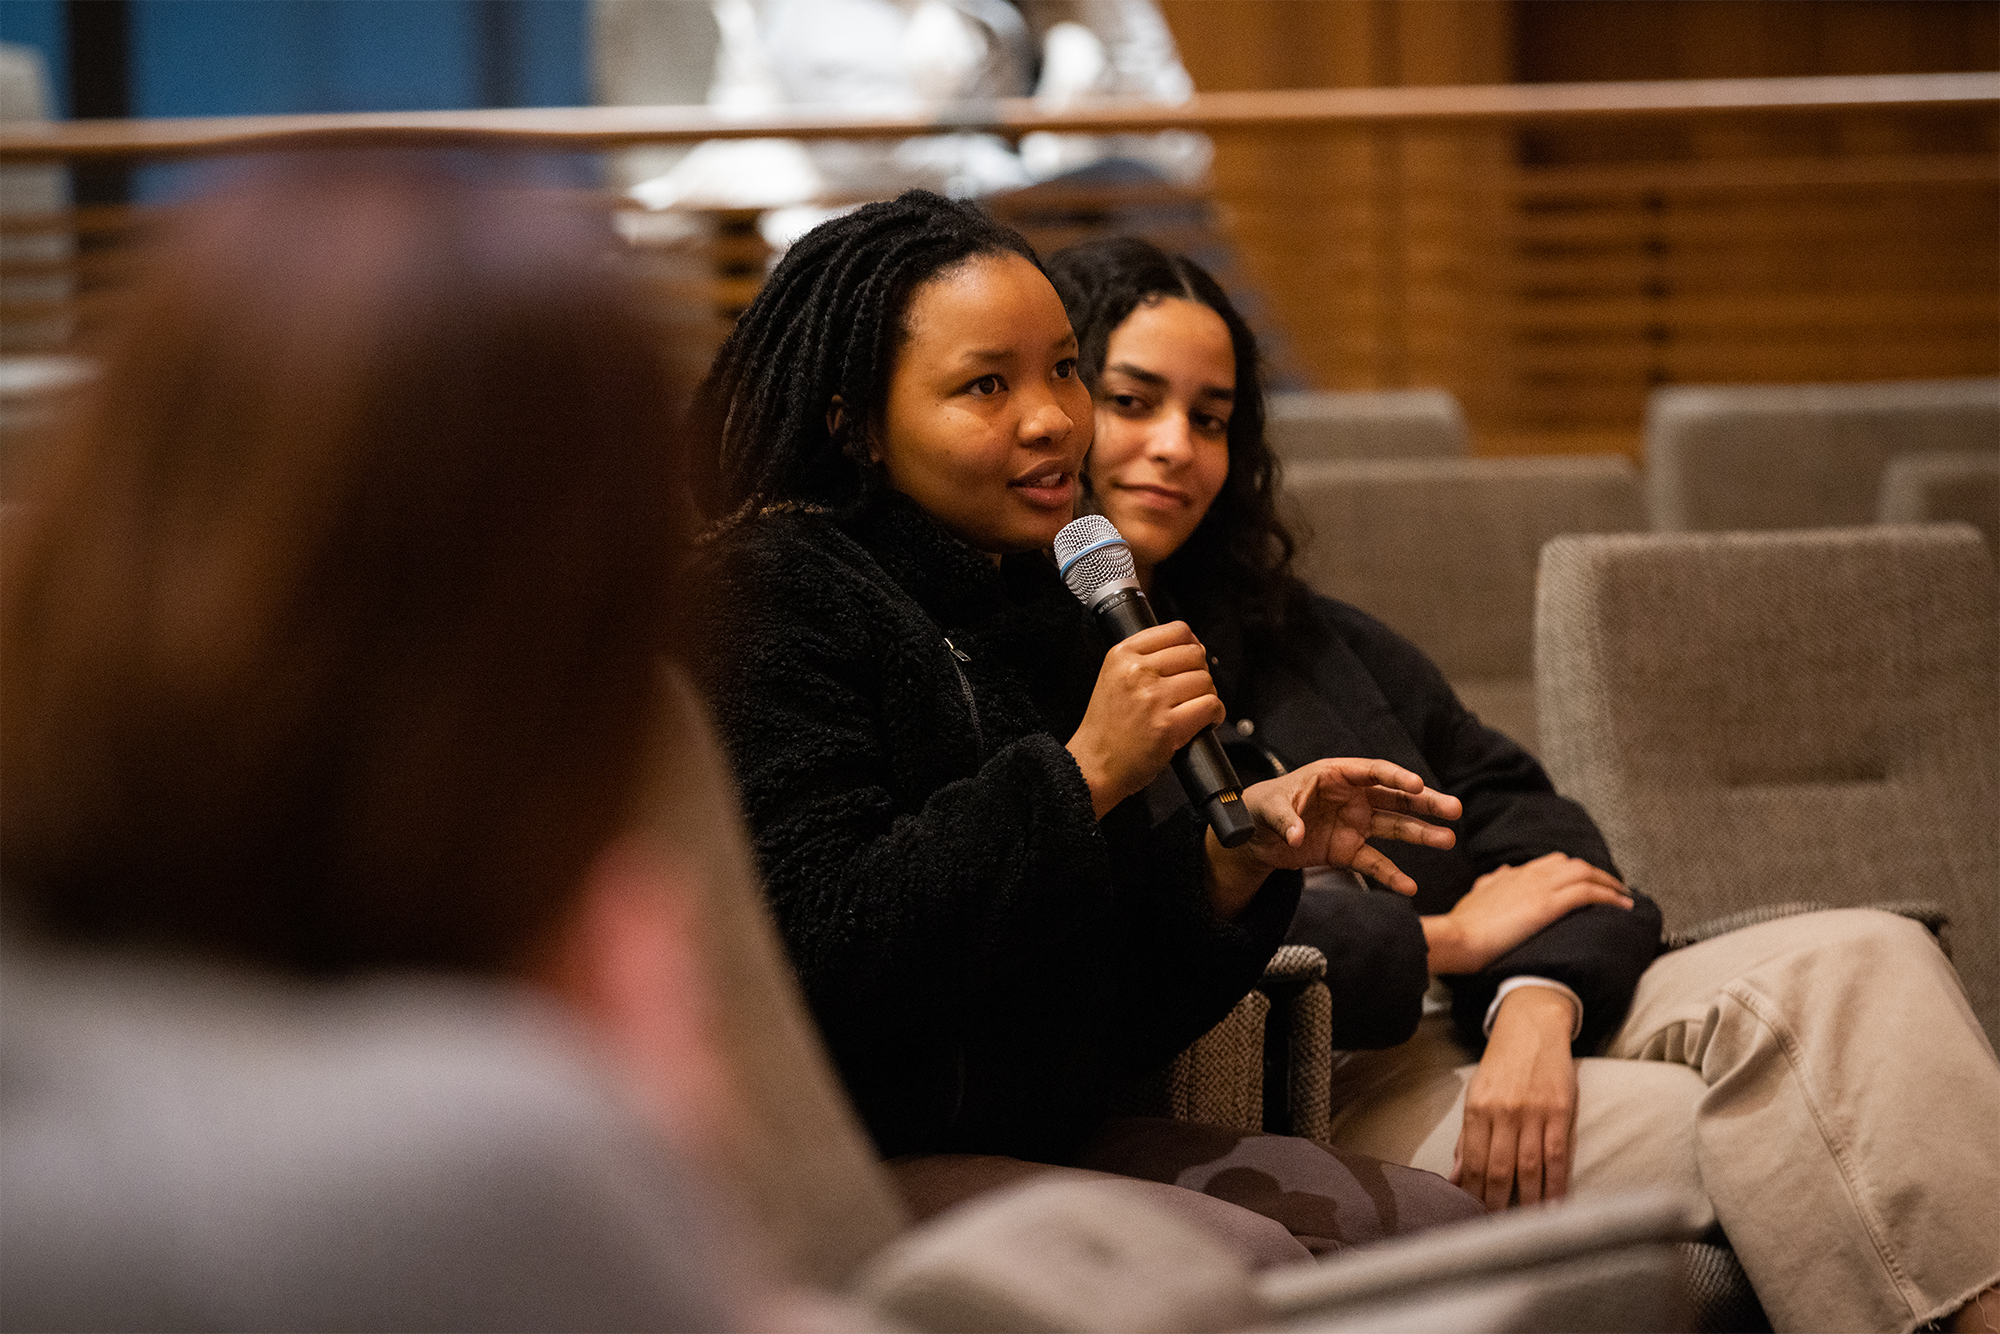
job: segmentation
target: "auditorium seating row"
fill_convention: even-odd
[[[1967,983],[1988,1032],[2000,1032],[1996,848],[1995,563],[2000,527],[2000,379],[1848,385],[1667,387],[1652,396],[1645,473],[1621,456],[1468,457],[1463,416],[1445,393],[1275,395],[1270,439],[1286,458],[1280,507],[1302,542],[1295,567],[1311,586],[1375,614],[1428,652],[1476,714],[1534,750],[1604,826],[1623,867],[1666,905],[1670,928],[1785,898],[1843,903],[1910,897],[1892,885],[1945,886]],[[1714,819],[1735,836],[1691,838],[1684,831]],[[1861,846],[1868,829],[1895,830],[1894,846]]]
[[[1806,386],[1673,386],[1654,391],[1644,473],[1620,456],[1468,457],[1469,439],[1459,405],[1441,390],[1273,394],[1269,438],[1285,463],[1283,512],[1303,542],[1297,568],[1313,587],[1370,611],[1425,649],[1477,713],[1534,750],[1539,746],[1530,657],[1536,559],[1545,541],[1563,533],[1769,529],[1958,520],[1978,526],[1991,551],[2000,551],[2000,379]]]

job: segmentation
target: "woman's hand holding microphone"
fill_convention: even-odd
[[[1230,850],[1208,835],[1209,888],[1217,914],[1230,919],[1244,910],[1272,869],[1328,865],[1352,867],[1407,895],[1417,887],[1366,839],[1387,838],[1439,847],[1452,846],[1454,833],[1427,820],[1456,818],[1462,809],[1454,797],[1428,789],[1419,775],[1383,760],[1324,759],[1243,790],[1243,800],[1258,828],[1249,842]],[[1186,623],[1177,621],[1140,631],[1114,645],[1107,654],[1082,723],[1067,745],[1081,768],[1098,817],[1149,784],[1198,732],[1222,722],[1226,714],[1207,669],[1207,654]]]

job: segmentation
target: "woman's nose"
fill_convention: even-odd
[[[1182,462],[1192,456],[1192,443],[1189,422],[1179,414],[1164,415],[1153,424],[1148,434],[1146,452],[1149,457],[1162,462]]]
[[[1032,405],[1022,419],[1021,436],[1030,442],[1045,440],[1052,444],[1059,444],[1067,440],[1075,426],[1075,421],[1052,394]]]

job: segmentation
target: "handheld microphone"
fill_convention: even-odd
[[[1056,536],[1054,549],[1061,575],[1069,589],[1092,611],[1106,636],[1115,643],[1159,622],[1138,583],[1131,549],[1108,518],[1091,514],[1071,522]],[[1241,786],[1232,764],[1210,728],[1202,731],[1172,757],[1172,765],[1193,806],[1203,814],[1222,846],[1234,848],[1249,840],[1255,825],[1241,798]]]

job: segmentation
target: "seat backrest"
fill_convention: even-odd
[[[842,1288],[861,1263],[909,1225],[909,1214],[897,1195],[827,1056],[761,891],[732,773],[695,691],[683,680],[674,680],[665,731],[674,749],[657,768],[645,825],[692,875],[701,897],[694,927],[715,994],[726,1002],[710,1015],[712,1049],[724,1055],[741,1102],[726,1143],[718,1146],[723,1172],[789,1276],[828,1288]]]
[[[1655,389],[1648,400],[1646,431],[1646,486],[1650,526],[1661,531],[1758,529],[1850,525],[1872,521],[1883,467],[1896,454],[1913,451],[1991,451],[2000,446],[2000,379],[1956,379],[1847,384],[1672,386]]]
[[[1659,901],[1673,927],[1762,903],[1814,899],[1842,906],[1917,897],[1941,900],[1953,917],[1949,935],[1974,1008],[1990,1033],[2000,1033],[2000,657],[1994,565],[1976,531],[1961,524],[1750,533],[1574,536],[1553,540],[1543,553],[1536,617],[1536,681],[1543,758],[1560,788],[1589,808],[1630,880]]]
[[[1536,560],[1543,542],[1560,533],[1633,530],[1643,525],[1637,473],[1628,461],[1616,455],[1531,458],[1323,461],[1286,465],[1282,493],[1283,512],[1302,542],[1296,569],[1313,588],[1367,610],[1425,650],[1483,718],[1532,748],[1534,725],[1527,683],[1532,676],[1532,622]],[[1519,705],[1510,711],[1503,702],[1509,683],[1519,683]]]
[[[1266,437],[1272,449],[1283,459],[1347,458],[1352,459],[1467,455],[1470,439],[1463,411],[1454,396],[1440,388],[1365,392],[1321,391],[1278,391],[1267,396]]]
[[[1973,523],[1985,537],[1990,552],[2000,555],[2000,442],[1994,448],[1981,451],[1927,451],[1897,455],[1889,461],[1883,473],[1875,517],[1882,523],[1907,523],[1952,521]]]

